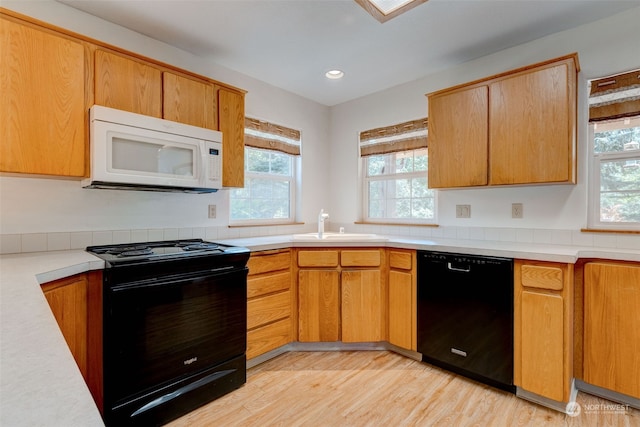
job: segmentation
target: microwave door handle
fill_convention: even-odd
[[[200,170],[195,171],[199,174],[199,178],[200,186],[204,188],[207,187],[207,183],[209,171],[209,168],[207,167],[208,157],[208,144],[206,140],[201,140],[199,145],[200,149],[200,156],[201,160],[199,165],[195,166]]]

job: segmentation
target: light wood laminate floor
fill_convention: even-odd
[[[341,351],[337,352],[290,352],[248,370],[246,384],[241,388],[169,424],[171,427],[190,426],[392,426],[585,426],[591,427],[610,426],[640,427],[640,411],[580,392],[577,400],[581,407],[581,413],[575,418],[518,398],[513,395],[484,385],[424,363],[419,362],[389,351]]]

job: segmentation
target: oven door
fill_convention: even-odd
[[[180,275],[166,278],[147,280],[105,287],[104,337],[104,374],[105,410],[139,399],[157,389],[167,387],[178,379],[190,377],[238,356],[244,357],[246,349],[246,281],[247,269],[230,268],[206,273]]]

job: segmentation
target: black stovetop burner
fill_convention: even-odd
[[[97,256],[112,264],[124,263],[145,260],[173,259],[185,257],[198,256],[211,256],[220,255],[230,252],[235,252],[236,247],[215,243],[203,241],[202,239],[186,239],[182,240],[160,241],[129,244],[121,244],[87,247],[87,251],[92,253]]]

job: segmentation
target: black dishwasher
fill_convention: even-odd
[[[513,381],[513,259],[427,251],[418,251],[417,331],[418,337],[418,352],[422,354],[422,361],[432,364],[503,390],[515,392]]]

